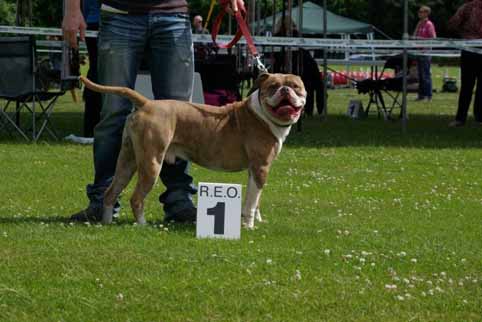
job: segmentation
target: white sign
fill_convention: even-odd
[[[241,185],[237,184],[205,183],[200,182],[198,186],[198,196],[196,238],[213,238],[236,239],[240,239],[241,223],[241,194],[242,190]]]

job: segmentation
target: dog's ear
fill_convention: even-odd
[[[259,89],[261,83],[265,81],[269,76],[271,74],[267,73],[261,73],[257,78],[254,83],[253,86],[248,93],[248,96],[252,94],[255,91]]]

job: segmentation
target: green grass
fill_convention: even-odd
[[[93,178],[92,147],[47,140],[34,145],[3,137],[0,143],[0,294],[0,321],[482,321],[482,139],[482,130],[470,121],[466,128],[450,129],[446,126],[455,113],[457,96],[453,94],[436,94],[432,103],[409,103],[410,118],[407,133],[403,135],[399,121],[386,122],[371,114],[367,120],[353,121],[343,115],[349,100],[364,97],[351,90],[330,91],[329,116],[326,121],[305,118],[301,134],[293,130],[279,158],[274,165],[262,198],[262,211],[266,220],[253,231],[243,230],[240,241],[196,240],[194,227],[161,226],[162,211],[156,199],[163,187],[159,184],[147,200],[148,227],[134,226],[131,211],[124,206],[119,223],[111,226],[71,224],[66,220],[69,214],[86,206],[85,187]],[[67,94],[54,115],[54,122],[62,135],[81,132],[82,106],[74,104]],[[246,183],[246,175],[214,172],[194,166],[191,172],[196,181]],[[124,205],[132,192],[132,184],[124,194]],[[436,87],[440,89],[440,79],[436,78]]]

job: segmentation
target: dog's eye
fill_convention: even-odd
[[[288,85],[288,86],[295,90],[298,90],[302,88],[297,84],[295,83],[290,83],[286,85]]]

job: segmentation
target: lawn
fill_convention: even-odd
[[[293,130],[271,172],[262,200],[262,212],[266,221],[252,231],[242,230],[240,241],[196,240],[194,226],[162,225],[162,210],[156,199],[164,189],[159,183],[147,199],[147,227],[136,226],[130,210],[126,205],[117,224],[106,226],[68,223],[69,214],[86,206],[85,187],[93,178],[92,147],[48,140],[33,144],[2,136],[0,143],[0,196],[0,321],[482,321],[482,130],[470,119],[466,127],[454,129],[446,127],[456,111],[457,95],[437,93],[431,103],[413,103],[414,95],[409,96],[409,120],[407,133],[402,134],[400,121],[382,121],[374,113],[364,120],[351,120],[343,115],[350,99],[366,98],[349,89],[329,91],[329,115],[326,120],[304,119],[302,133]],[[81,134],[82,107],[65,94],[54,114],[54,122],[62,135]],[[193,166],[192,174],[197,182],[225,182],[246,184],[245,173],[218,173]],[[436,88],[440,89],[440,76],[446,69],[440,68],[434,72]],[[122,198],[125,206],[132,191],[131,184]]]

